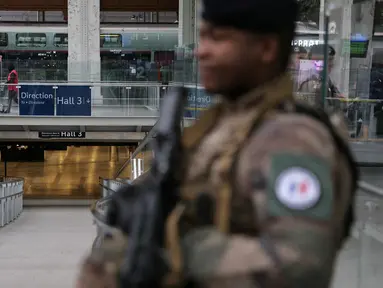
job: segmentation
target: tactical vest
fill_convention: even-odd
[[[358,172],[351,153],[348,146],[338,133],[332,123],[328,115],[324,112],[296,102],[289,96],[287,100],[284,95],[272,95],[276,97],[271,97],[255,109],[252,117],[237,130],[225,152],[216,160],[223,173],[222,178],[223,180],[213,200],[204,192],[209,189],[205,186],[208,181],[197,183],[184,183],[181,193],[181,200],[168,218],[166,225],[166,246],[169,253],[171,268],[172,272],[166,280],[167,285],[174,284],[182,279],[183,259],[180,239],[191,229],[207,225],[215,225],[218,230],[224,233],[232,232],[230,222],[231,204],[232,194],[235,189],[234,182],[236,163],[239,153],[249,137],[253,134],[266,118],[273,117],[273,113],[290,113],[291,109],[284,109],[286,102],[293,104],[292,113],[304,114],[315,119],[327,127],[339,152],[345,154],[351,168],[353,183],[353,194],[357,190]],[[192,153],[203,139],[214,127],[220,116],[222,105],[218,104],[204,113],[194,126],[184,129],[183,142],[186,158],[183,163],[187,163],[187,155]],[[342,240],[346,239],[350,233],[351,226],[354,220],[354,205],[351,201],[344,219],[345,233]],[[212,215],[200,213],[203,211],[214,211]]]

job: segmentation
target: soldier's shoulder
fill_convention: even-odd
[[[312,136],[316,135],[317,137],[322,138],[332,138],[328,127],[325,123],[313,116],[308,113],[279,113],[274,116],[268,119],[263,123],[263,129],[266,130],[284,131],[288,131],[293,134],[298,134],[301,132],[308,133]]]
[[[330,159],[335,156],[336,150],[336,145],[330,131],[326,125],[312,116],[300,113],[281,113],[266,119],[254,133],[250,136],[248,146],[251,149],[261,148],[262,145],[267,145],[268,152],[272,153],[280,151],[291,151],[316,155]]]

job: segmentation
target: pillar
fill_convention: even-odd
[[[352,35],[359,35],[370,40],[366,58],[352,58],[350,61],[350,79],[352,80],[351,85],[353,89],[353,96],[360,98],[369,98],[370,90],[370,80],[373,55],[373,46],[372,42],[373,36],[374,14],[376,0],[372,0],[354,4],[352,8]],[[364,103],[361,109],[361,113],[358,117],[358,121],[362,121],[362,129],[364,138],[374,138],[376,134],[376,119],[373,113],[373,105],[370,103]]]
[[[100,48],[100,0],[68,0],[68,81],[83,82],[100,82],[101,67]],[[92,92],[93,101],[97,100],[100,96],[100,89],[96,86]]]
[[[364,37],[370,40],[367,55],[365,58],[355,58],[351,59],[350,68],[350,78],[354,80],[353,87],[356,91],[355,96],[361,98],[368,98],[369,96],[370,73],[371,71],[373,51],[372,42],[373,35],[374,13],[376,0],[371,0],[373,1],[368,1],[354,4],[352,8],[352,34],[355,35],[359,34]]]
[[[352,8],[353,0],[337,0],[332,3],[332,9],[331,9],[329,29],[333,32],[329,37],[330,43],[336,50],[335,64],[332,72],[330,76],[333,81],[342,93],[347,96],[349,95],[350,61],[350,44],[352,13]]]
[[[185,82],[191,84],[197,82],[197,65],[193,55],[193,51],[198,43],[198,25],[199,11],[197,11],[197,7],[199,0],[179,0],[179,4],[178,23],[179,23],[178,38],[177,65],[175,68],[175,73],[174,77],[176,82]]]
[[[197,35],[196,34],[196,0],[179,0],[179,20],[178,45],[179,47],[188,46],[195,44]]]

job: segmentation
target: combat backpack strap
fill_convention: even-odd
[[[275,87],[266,89],[261,92],[263,95],[263,101],[255,107],[247,120],[236,130],[232,140],[228,143],[224,153],[216,161],[215,166],[218,169],[222,179],[217,196],[216,203],[215,224],[218,230],[224,233],[229,233],[230,231],[231,204],[232,194],[235,189],[235,168],[239,153],[250,136],[267,117],[273,117],[273,114],[278,106],[289,101],[293,101],[292,89],[291,86],[292,84],[290,79],[286,77],[277,83]]]
[[[202,113],[200,118],[190,127],[186,127],[183,132],[182,139],[182,145],[184,149],[188,150],[198,145],[198,144],[209,132],[215,125],[220,116],[222,109],[222,104],[217,104],[207,109]]]
[[[307,115],[317,120],[326,126],[332,137],[336,146],[338,151],[345,154],[351,170],[352,176],[352,198],[349,206],[346,212],[344,225],[344,229],[345,233],[343,239],[344,240],[349,236],[351,232],[351,228],[355,218],[354,213],[354,198],[356,191],[358,187],[359,173],[357,165],[351,152],[349,147],[336,130],[336,129],[332,123],[328,114],[322,110],[318,108],[314,109],[303,103],[295,103],[295,112]]]
[[[178,225],[182,216],[184,213],[186,204],[182,201],[180,201],[173,210],[168,217],[165,226],[165,245],[169,252],[169,259],[170,271],[167,276],[163,280],[165,287],[178,287],[184,280],[182,276],[183,264],[183,259],[179,227]],[[221,114],[222,108],[222,104],[219,103],[210,107],[202,113],[199,119],[190,127],[186,127],[183,131],[182,140],[181,138],[183,153],[185,154],[182,160],[181,179],[184,178],[185,168],[188,164],[188,158],[187,156],[202,140],[215,126]]]

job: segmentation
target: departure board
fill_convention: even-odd
[[[350,43],[350,57],[353,58],[365,58],[367,55],[369,40],[361,41],[357,41],[351,40]]]

